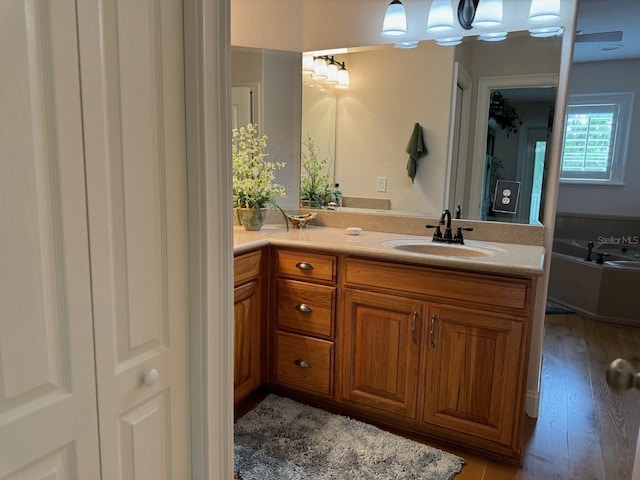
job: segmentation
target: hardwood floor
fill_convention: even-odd
[[[521,468],[490,460],[475,454],[432,443],[432,445],[463,457],[466,463],[456,480],[630,480],[640,420],[640,391],[631,391],[622,396],[614,395],[608,390],[605,377],[607,365],[616,358],[627,358],[636,368],[640,368],[640,328],[608,324],[591,320],[576,314],[547,315],[543,358],[541,404],[538,420],[527,418],[524,461]]]
[[[543,357],[541,404],[538,420],[527,418],[527,437],[523,467],[519,469],[460,451],[452,452],[465,457],[466,465],[455,480],[531,480],[535,479],[610,480],[630,480],[640,420],[640,391],[631,391],[622,396],[611,394],[606,384],[606,367],[616,358],[627,358],[636,368],[640,366],[640,328],[608,324],[591,320],[576,314],[547,316]]]

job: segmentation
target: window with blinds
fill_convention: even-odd
[[[580,95],[570,96],[565,126],[562,160],[562,181],[610,183],[621,183],[623,179],[627,140],[633,96],[631,92],[612,94]]]

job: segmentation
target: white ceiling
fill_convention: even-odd
[[[588,34],[609,31],[623,31],[622,41],[602,42],[576,42],[574,49],[574,62],[580,62],[640,58],[640,0],[579,0],[578,6],[577,29],[577,34],[583,33]],[[617,50],[604,50],[615,45],[621,45]]]

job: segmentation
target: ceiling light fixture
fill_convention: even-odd
[[[453,16],[453,10],[451,0],[434,0],[429,11],[426,31],[429,33],[435,34],[447,32],[454,29]]]
[[[384,37],[389,37],[393,38],[402,36],[407,33],[407,22],[405,9],[402,3],[398,0],[393,0],[389,5],[386,10],[380,35]]]

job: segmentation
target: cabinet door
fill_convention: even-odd
[[[405,298],[375,293],[346,289],[344,299],[342,363],[342,399],[384,411],[408,417],[415,417],[418,363],[420,346],[420,324],[424,308],[422,302]]]
[[[260,342],[261,336],[260,331],[261,327],[260,316],[260,299],[258,283],[255,281],[235,288],[234,295],[234,402],[240,400],[254,389],[261,384],[260,371]]]
[[[522,363],[521,356],[523,323],[505,316],[465,308],[434,306],[429,310],[429,319],[425,328],[428,347],[425,354],[426,366],[426,385],[422,415],[423,422],[508,445],[512,443],[512,436],[516,414],[516,406],[521,388],[518,379]]]

